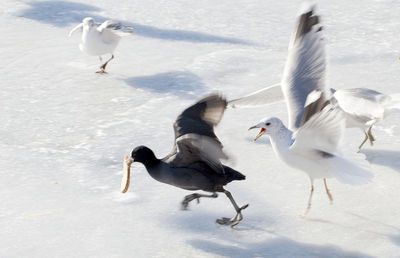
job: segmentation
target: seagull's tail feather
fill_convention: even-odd
[[[245,180],[246,176],[241,173],[240,172],[233,169],[227,166],[223,165],[224,170],[227,181],[226,183],[236,180]]]
[[[365,159],[365,155],[360,153],[355,153],[354,150],[347,150],[345,149],[342,154],[342,155],[334,157],[335,161],[332,164],[331,170],[334,177],[339,181],[346,184],[355,185],[360,185],[370,183],[374,175],[370,170],[370,166],[369,162]]]

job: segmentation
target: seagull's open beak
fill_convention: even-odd
[[[265,133],[266,129],[261,127],[261,129],[259,133],[254,139],[254,141],[255,141]],[[257,129],[255,128],[260,128],[260,127],[256,125],[257,126],[253,126],[248,129],[248,130]]]
[[[130,182],[130,168],[131,164],[135,161],[127,156],[124,157],[123,168],[123,176],[121,182],[121,192],[124,193],[128,190]]]

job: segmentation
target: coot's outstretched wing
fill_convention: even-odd
[[[178,117],[174,123],[175,139],[175,145],[172,153],[163,159],[165,161],[171,164],[175,167],[185,167],[195,162],[202,161],[206,163],[217,173],[224,173],[220,160],[228,158],[227,157],[222,150],[223,146],[217,137],[214,132],[214,128],[221,120],[227,105],[227,101],[221,96],[217,94],[214,94],[202,99],[182,112]]]

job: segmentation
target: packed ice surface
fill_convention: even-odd
[[[256,133],[246,130],[264,117],[277,116],[287,121],[286,107],[284,103],[255,108],[227,110],[216,132],[234,160],[228,164],[247,175],[247,180],[234,182],[227,186],[240,205],[251,203],[243,213],[245,219],[234,229],[216,224],[215,219],[234,215],[234,211],[226,196],[191,204],[190,211],[180,211],[179,202],[190,192],[154,181],[139,163],[132,166],[131,187],[126,195],[119,192],[123,156],[129,154],[133,147],[143,144],[153,149],[159,158],[171,151],[173,143],[172,123],[180,111],[209,92],[219,91],[229,98],[236,98],[280,81],[289,42],[301,1],[210,1],[140,1],[136,0],[116,1],[97,0],[57,1],[1,0],[0,5],[0,55],[1,59],[0,94],[1,107],[0,142],[0,203],[0,257],[398,257],[400,253],[400,115],[395,114],[376,126],[373,132],[377,140],[372,148],[367,144],[362,151],[370,162],[375,176],[372,183],[359,187],[353,187],[327,180],[335,201],[330,205],[321,180],[317,181],[312,210],[306,218],[299,217],[306,207],[310,181],[304,173],[290,168],[276,158],[266,136],[253,144],[252,139]],[[400,70],[400,2],[395,0],[376,0],[332,1],[322,0],[318,7],[324,23],[328,57],[328,84],[335,88],[366,87],[389,94],[399,92]],[[134,35],[122,39],[109,66],[107,75],[94,74],[100,64],[97,57],[87,56],[78,50],[79,36],[68,38],[68,32],[86,16],[94,17],[99,22],[112,18],[134,27]],[[347,130],[346,144],[357,148],[364,136],[360,130]]]

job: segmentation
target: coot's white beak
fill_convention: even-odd
[[[122,193],[126,193],[129,187],[130,181],[130,168],[131,164],[135,161],[127,156],[124,157],[123,168],[123,176],[121,182],[121,191]]]

